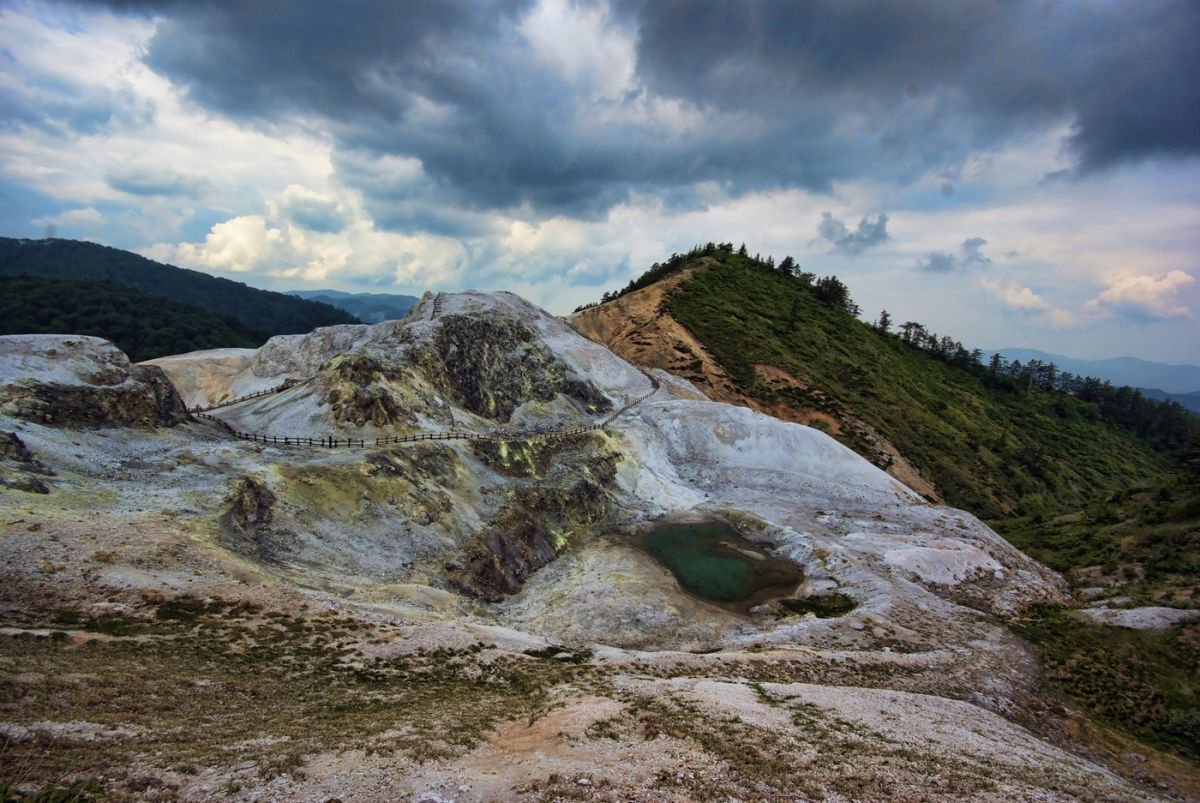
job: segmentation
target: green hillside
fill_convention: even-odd
[[[318,327],[359,322],[354,316],[325,304],[254,288],[238,282],[155,262],[130,252],[86,242],[58,239],[29,240],[0,238],[0,275],[109,281],[169,300],[202,308],[221,316],[235,318],[247,329],[263,339],[279,334],[306,333]]]
[[[1165,578],[1171,565],[1187,572],[1200,541],[1193,495],[1199,485],[1195,473],[1185,474],[1182,455],[1196,437],[1198,420],[1177,406],[1148,400],[1131,390],[1070,377],[1075,394],[1052,389],[1063,382],[1044,366],[1029,378],[990,368],[950,338],[939,339],[937,348],[906,342],[906,338],[858,320],[847,288],[833,276],[821,279],[799,270],[789,258],[778,266],[723,245],[710,245],[657,266],[606,301],[688,268],[702,265],[664,301],[665,310],[699,339],[744,393],[767,406],[780,401],[797,408],[853,415],[873,426],[934,483],[948,502],[989,520],[1004,536],[1057,569],[1139,563],[1137,571]],[[766,385],[756,377],[755,364],[772,364],[802,381],[807,389]],[[844,435],[845,444],[865,454],[871,450]]]
[[[201,308],[170,301],[109,282],[0,276],[0,334],[21,334],[34,333],[91,335],[112,341],[134,361],[204,349],[224,347],[257,347],[264,341],[235,319],[227,319]]]

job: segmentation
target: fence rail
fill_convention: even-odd
[[[267,445],[324,448],[366,448],[368,443],[375,447],[397,444],[427,441],[466,440],[477,441],[501,441],[563,438],[608,428],[617,418],[642,403],[660,389],[660,383],[655,377],[645,373],[652,384],[652,389],[616,411],[601,422],[555,429],[481,433],[459,431],[435,432],[379,437],[371,439],[333,436],[314,437],[280,436],[239,431],[222,418],[212,415],[208,411],[230,406],[240,402],[280,392],[308,380],[286,380],[282,385],[205,408],[199,408],[189,411],[197,418],[214,422],[229,434],[239,439]]]
[[[239,439],[267,445],[312,447],[319,448],[366,448],[369,444],[375,447],[396,444],[426,441],[467,440],[476,441],[500,441],[563,438],[603,429],[608,425],[604,423],[582,425],[561,429],[541,431],[519,431],[495,433],[479,433],[455,431],[379,437],[373,439],[342,437],[332,435],[316,438],[310,437],[280,436],[238,431],[222,418],[201,412],[194,412],[195,417],[216,423],[229,434]]]
[[[191,413],[201,413],[234,405],[257,398],[278,393],[300,384],[305,380],[299,380],[289,379],[284,381],[281,385],[221,402],[217,404],[193,409]]]

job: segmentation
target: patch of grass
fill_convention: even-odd
[[[588,663],[594,655],[590,649],[575,650],[559,645],[549,645],[545,648],[525,650],[523,654],[531,657],[576,665]]]
[[[68,608],[60,608],[54,612],[51,618],[53,624],[65,626],[74,626],[82,623],[83,619],[82,615],[78,611]]]
[[[1103,580],[1141,604],[1200,605],[1200,489],[1182,480],[1175,483],[1128,489],[1086,505],[1073,514],[1051,518],[1043,516],[1024,516],[990,522],[994,529],[1024,552],[1067,575],[1074,585],[1089,585]]]
[[[1197,667],[1200,660],[1200,624],[1180,625],[1163,631],[1137,630],[1082,622],[1065,609],[1041,604],[1028,610],[1026,617],[1011,624],[1014,631],[1038,647],[1045,679],[1081,707],[1087,715],[1156,747],[1171,750],[1193,760],[1200,759],[1200,698],[1197,687]]]
[[[28,789],[18,784],[12,784],[0,781],[0,802],[5,803],[91,803],[96,800],[95,796],[103,793],[104,787],[94,778],[64,786],[54,784],[47,784],[35,789]]]
[[[125,735],[90,740],[66,739],[36,728],[28,739],[12,741],[0,765],[0,778],[13,766],[27,767],[30,783],[68,783],[81,775],[121,779],[122,770],[131,766],[234,770],[233,784],[253,783],[253,776],[300,775],[305,756],[326,750],[356,748],[382,753],[400,753],[418,761],[449,757],[471,748],[500,721],[532,717],[551,708],[550,689],[591,672],[584,653],[572,651],[572,660],[538,660],[506,655],[480,660],[478,646],[384,659],[365,656],[364,645],[395,637],[395,630],[333,615],[250,615],[243,608],[186,598],[162,601],[152,618],[123,617],[106,628],[121,634],[150,632],[170,638],[90,640],[78,644],[47,638],[0,638],[0,655],[21,663],[24,681],[0,675],[0,699],[13,701],[5,710],[5,720],[25,727],[40,722],[84,722]]]

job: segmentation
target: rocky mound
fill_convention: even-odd
[[[499,424],[523,424],[533,420],[582,420],[606,413],[629,398],[607,396],[588,374],[590,350],[577,343],[564,350],[553,347],[549,341],[577,338],[562,322],[511,294],[465,294],[436,297],[428,293],[406,319],[367,326],[341,326],[319,329],[307,335],[274,337],[255,353],[236,350],[207,351],[150,361],[166,371],[191,406],[207,406],[274,387],[288,379],[301,383],[284,394],[233,408],[225,417],[239,429],[294,436],[323,435],[331,431],[357,432],[361,427],[405,431],[412,428],[487,427]],[[647,380],[628,365],[622,367],[622,383],[647,388]]]
[[[187,419],[188,415],[182,399],[163,371],[155,366],[131,365],[126,355],[110,342],[94,337],[58,335],[11,335],[0,337],[0,410],[4,415],[44,424],[89,427],[121,425],[146,426],[173,426]]]

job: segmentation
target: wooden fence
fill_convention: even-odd
[[[220,403],[213,406],[190,411],[195,417],[216,423],[229,434],[239,439],[267,445],[324,448],[365,448],[369,442],[373,447],[425,441],[467,440],[488,441],[530,440],[568,437],[607,428],[620,416],[642,403],[660,389],[660,382],[647,372],[646,377],[652,382],[652,389],[607,417],[602,422],[555,429],[483,433],[455,431],[379,437],[371,439],[333,436],[315,437],[279,436],[239,431],[223,419],[208,413],[209,411],[279,392],[302,383],[302,380],[287,380],[279,386]]]
[[[372,439],[330,436],[316,438],[310,437],[278,436],[238,431],[221,418],[201,412],[195,412],[195,417],[217,423],[229,434],[239,439],[267,445],[325,448],[366,448],[368,444],[374,447],[396,444],[426,441],[466,440],[487,441],[531,440],[568,437],[606,428],[606,424],[598,423],[544,431],[520,431],[493,433],[478,433],[455,431],[379,437]]]
[[[195,408],[192,413],[201,413],[238,404],[253,399],[275,394],[283,391],[302,383],[308,380],[299,380],[289,379],[284,381],[281,385],[225,401],[207,407]]]

